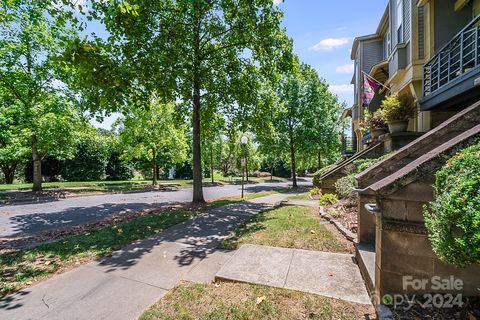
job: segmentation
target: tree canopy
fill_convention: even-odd
[[[132,174],[131,163],[141,172],[147,166],[155,185],[160,170],[182,165],[185,172],[193,173],[193,202],[203,202],[202,178],[220,169],[226,175],[238,173],[241,166],[242,151],[239,140],[242,135],[249,135],[247,169],[259,169],[261,161],[273,168],[279,164],[290,165],[295,186],[297,172],[322,166],[339,152],[340,104],[314,69],[302,63],[292,54],[292,42],[281,27],[283,12],[270,0],[112,0],[88,2],[88,11],[82,4],[68,0],[8,0],[0,4],[0,166],[7,181],[12,182],[17,165],[33,161],[34,190],[41,190],[42,162],[64,166],[61,177],[68,180],[128,177]],[[87,122],[92,115],[99,118],[115,112],[121,115],[114,132],[107,133],[95,129]],[[89,32],[85,25],[92,22],[105,29],[101,36]]]
[[[291,57],[291,42],[280,27],[282,12],[269,0],[234,1],[230,0],[140,0],[131,2],[106,1],[94,2],[91,18],[101,20],[111,36],[106,40],[98,38],[75,42],[65,54],[78,68],[85,90],[101,108],[112,111],[128,104],[132,96],[149,95],[153,87],[163,99],[176,98],[188,112],[192,125],[192,150],[194,187],[193,202],[203,202],[201,145],[202,117],[208,119],[209,114],[236,112],[250,106],[258,107],[258,93],[264,79],[276,80],[276,71],[288,68]],[[91,87],[96,88],[92,94]]]
[[[151,164],[153,185],[157,184],[159,168],[159,163],[164,168],[185,162],[187,156],[188,146],[186,139],[186,127],[181,119],[176,112],[174,103],[161,103],[152,98],[151,105],[147,108],[133,108],[120,119],[117,124],[120,134],[120,141],[124,159],[140,161],[147,161]]]

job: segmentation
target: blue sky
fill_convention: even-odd
[[[331,91],[339,96],[340,101],[344,101],[351,107],[353,100],[353,88],[350,84],[353,73],[353,63],[350,59],[351,48],[354,37],[370,34],[375,32],[379,22],[389,0],[370,0],[366,1],[350,0],[340,0],[334,1],[322,0],[274,0],[285,13],[283,23],[288,35],[294,40],[294,51],[299,56],[301,61],[309,64],[317,70],[321,77],[325,78],[331,87]],[[111,124],[117,116],[114,115],[105,119],[103,123],[93,122],[96,126],[110,128]]]
[[[370,34],[375,32],[389,0],[370,0],[366,1],[350,0],[339,0],[335,1],[321,0],[285,0],[282,4],[280,0],[275,0],[285,13],[283,24],[289,36],[294,39],[294,50],[301,60],[315,68],[321,77],[325,78],[331,86],[331,91],[337,94],[341,101],[346,101],[349,107],[353,102],[353,88],[350,84],[353,74],[353,62],[350,58],[352,44],[354,37]]]

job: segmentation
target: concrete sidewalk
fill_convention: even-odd
[[[204,282],[211,281],[218,270],[230,257],[232,253],[217,250],[218,243],[244,221],[259,212],[273,207],[274,204],[284,199],[287,195],[272,195],[250,201],[212,209],[206,213],[171,228],[155,236],[132,244],[104,259],[75,269],[47,280],[0,300],[0,319],[117,319],[136,319],[142,312],[176,285],[181,280]]]
[[[228,262],[224,264],[216,275],[216,279],[259,284],[301,291],[361,304],[370,304],[370,299],[363,280],[357,265],[353,260],[353,255],[314,251],[264,246],[245,244],[240,247]]]

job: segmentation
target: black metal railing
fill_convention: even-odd
[[[441,49],[436,54],[431,60],[424,65],[423,76],[424,96],[428,96],[469,71],[480,65],[480,15],[478,15],[460,32],[447,44]]]
[[[345,156],[354,155],[352,154],[356,153],[356,144],[353,138],[351,137],[344,137],[346,136],[342,137],[342,155]]]

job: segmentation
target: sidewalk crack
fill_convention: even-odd
[[[292,250],[290,261],[288,267],[287,273],[283,284],[283,288],[286,288],[286,285],[290,270],[292,264],[295,251],[296,250]]]

